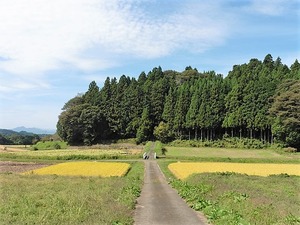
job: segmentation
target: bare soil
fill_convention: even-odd
[[[26,150],[20,147],[13,146],[7,145],[0,145],[0,152],[19,152],[26,151]],[[21,146],[25,148],[25,145],[23,145]]]
[[[49,166],[49,164],[38,163],[24,162],[18,162],[4,161],[0,161],[0,173],[20,173],[40,168],[47,166]]]

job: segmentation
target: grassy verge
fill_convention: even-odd
[[[147,154],[149,154],[152,148],[153,142],[152,141],[148,141],[145,145],[144,148],[144,152]]]
[[[214,225],[233,224],[300,224],[299,201],[299,189],[300,177],[283,175],[265,177],[251,176],[229,173],[210,173],[193,175],[184,181],[176,180],[167,168],[168,162],[162,161],[160,166],[169,180],[171,184],[186,201],[190,206],[196,210],[202,211]]]
[[[143,176],[143,163],[132,163],[132,167],[128,174],[124,177],[119,178],[115,177],[111,178],[83,177],[38,176],[38,175],[27,176],[15,174],[0,174],[1,195],[0,204],[0,215],[2,224],[133,224],[133,219],[132,215],[135,204],[135,199],[139,196],[142,184]]]

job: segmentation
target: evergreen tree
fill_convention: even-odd
[[[300,64],[297,59],[296,59],[294,63],[293,63],[290,68],[291,72],[290,70],[291,76],[289,76],[293,79],[300,79]]]
[[[190,129],[194,130],[195,134],[194,136],[196,140],[197,138],[197,128],[198,130],[197,116],[199,111],[200,103],[200,96],[201,98],[200,92],[200,88],[196,85],[195,84],[195,89],[193,92],[190,105],[186,115],[186,125],[187,129],[192,130]],[[189,137],[190,139],[190,134]]]
[[[272,128],[275,138],[278,140],[288,144],[289,146],[294,147],[300,150],[300,119],[299,115],[300,109],[300,80],[287,80],[282,84],[278,86],[277,92],[273,99],[273,103],[271,108],[269,110],[274,119],[274,122]]]
[[[182,133],[186,125],[186,114],[188,111],[190,103],[190,99],[189,86],[188,82],[184,82],[178,89],[178,93],[177,96],[178,96],[175,107],[174,127],[177,132],[177,136],[181,139],[182,137]]]
[[[136,139],[137,143],[141,143],[145,141],[150,140],[150,139],[152,135],[152,129],[151,131],[152,124],[151,122],[148,108],[146,108],[143,110],[142,117],[140,123],[140,125],[137,131]]]
[[[89,84],[89,87],[88,91],[84,94],[83,98],[85,103],[95,106],[98,106],[100,103],[100,99],[99,88],[96,83],[97,82],[93,81]]]
[[[163,114],[162,115],[162,119],[170,125],[168,126],[172,129],[174,124],[175,114],[175,108],[177,95],[176,94],[177,90],[172,87],[171,87],[168,92],[164,106]]]
[[[240,65],[235,65],[226,78],[212,71],[200,73],[189,65],[182,73],[170,70],[162,72],[161,67],[155,67],[147,75],[142,71],[137,80],[123,75],[118,82],[116,78],[107,78],[101,91],[95,81],[91,82],[86,93],[77,95],[66,103],[60,116],[57,125],[58,134],[71,144],[84,144],[88,145],[100,142],[105,139],[112,139],[132,137],[137,137],[138,142],[143,142],[150,139],[154,136],[159,139],[172,139],[177,133],[177,138],[193,137],[197,139],[215,139],[221,137],[224,131],[230,132],[231,136],[258,138],[267,142],[272,142],[272,131],[276,138],[292,146],[297,145],[297,118],[290,109],[297,110],[297,100],[298,94],[296,90],[298,86],[294,86],[300,79],[300,65],[297,59],[290,68],[283,64],[278,56],[274,62],[272,57],[269,53],[262,62],[257,59],[252,59],[247,63]],[[270,103],[269,99],[273,96],[278,85],[280,89]],[[286,79],[293,79],[293,83],[289,82],[285,83]],[[280,111],[280,107],[285,107],[285,112]],[[294,118],[288,118],[291,114]]]

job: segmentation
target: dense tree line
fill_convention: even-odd
[[[290,68],[282,63],[279,57],[274,61],[270,54],[261,61],[257,59],[252,59],[247,63],[240,65],[235,65],[225,78],[213,71],[201,72],[189,66],[182,72],[169,70],[163,71],[161,67],[154,68],[147,74],[142,72],[137,79],[122,75],[119,80],[115,78],[107,78],[101,90],[94,81],[90,83],[87,92],[70,99],[65,105],[57,123],[57,131],[60,136],[71,144],[82,144],[89,145],[109,139],[128,138],[136,138],[137,143],[156,138],[165,142],[178,139],[216,140],[225,136],[232,137],[244,137],[260,139],[265,142],[281,141],[295,147],[299,147],[300,108],[299,97],[300,63],[296,60]]]

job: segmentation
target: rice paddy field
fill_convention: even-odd
[[[108,159],[131,158],[140,158],[142,154],[142,150],[138,149],[62,149],[58,150],[49,150],[33,151],[29,150],[11,151],[0,151],[0,159],[17,160],[58,160],[95,160]]]
[[[58,170],[74,167],[76,164],[57,164],[57,166],[44,167],[45,171],[38,171],[37,173],[42,172],[43,176],[36,174],[27,175],[15,173],[0,173],[0,224],[14,224],[18,225],[33,224],[87,224],[133,224],[133,213],[136,199],[139,195],[141,190],[143,179],[143,164],[139,162],[131,162],[129,172],[124,174],[130,163],[110,163],[109,169],[107,164],[88,162],[85,166],[79,162],[75,162],[85,175],[74,176],[74,170],[72,170],[72,176],[57,176]],[[104,174],[114,177],[108,177],[90,176],[90,172],[86,168],[91,168],[96,165],[98,171],[105,168],[110,171]],[[56,175],[44,175],[52,169]]]
[[[168,168],[177,178],[181,179],[185,179],[191,175],[197,173],[217,173],[215,172],[224,173],[237,173],[250,175],[265,176],[282,174],[295,175],[300,176],[300,164],[277,164],[255,163],[235,163],[213,162],[178,162],[169,164]]]
[[[159,162],[160,167],[166,176],[170,183],[192,208],[205,214],[208,221],[215,225],[234,224],[249,225],[253,224],[268,225],[300,225],[300,153],[284,153],[269,149],[264,149],[260,150],[252,149],[204,148],[166,146],[167,151],[166,160]]]
[[[130,168],[130,164],[126,163],[116,162],[117,163],[111,162],[67,162],[65,163],[61,163],[54,165],[49,166],[34,170],[28,171],[22,174],[29,175],[29,174],[46,175],[52,175],[73,176],[88,176],[111,177],[115,176],[119,177],[124,176]]]
[[[228,172],[214,172],[194,173],[184,179],[177,179],[167,166],[178,163],[167,161],[160,161],[159,164],[170,184],[176,189],[179,194],[187,203],[192,208],[203,213],[209,222],[215,225],[234,224],[249,225],[253,224],[272,225],[296,225],[300,224],[300,194],[299,190],[300,186],[300,176],[284,174],[265,176],[250,175]]]

